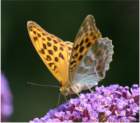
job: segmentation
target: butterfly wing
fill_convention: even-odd
[[[65,43],[67,46],[67,52],[68,50],[67,55],[68,53],[67,57],[68,55],[68,66],[69,64],[70,58],[73,46],[73,43],[69,41],[65,41]]]
[[[80,72],[78,71],[77,71],[79,67],[79,65],[81,62],[81,61],[93,44],[94,45],[97,41],[97,39],[101,38],[101,34],[99,30],[98,30],[96,26],[94,17],[92,15],[88,15],[84,20],[77,35],[76,36],[75,40],[74,41],[73,47],[70,60],[69,71],[69,77],[71,82],[77,81],[77,77],[79,78],[77,74],[77,72]],[[80,78],[82,76],[81,74]],[[85,75],[87,74],[86,72]],[[88,72],[90,72],[89,70]]]
[[[106,71],[109,69],[109,65],[112,60],[113,51],[113,47],[112,42],[109,38],[99,38],[96,43],[92,45],[85,56],[84,56],[79,65],[73,79],[73,83],[80,83],[81,90],[87,89],[86,86],[88,87],[92,87],[97,84],[100,80],[104,78],[105,76]]]
[[[113,47],[114,47],[112,43],[112,39],[111,41],[110,39],[106,37],[107,38],[102,38],[98,39],[98,40],[95,45],[92,46],[91,49],[92,52],[96,62],[95,67],[96,70],[99,77],[99,80],[104,79],[106,71],[109,70],[109,65],[112,60],[113,52],[114,54]]]
[[[27,27],[29,35],[31,39],[32,43],[36,50],[39,55],[45,64],[54,76],[60,81],[62,85],[67,84],[63,82],[66,82],[68,79],[68,48],[66,43],[64,42],[59,38],[55,36],[54,35],[47,32],[36,23],[32,21],[30,21],[27,23]]]

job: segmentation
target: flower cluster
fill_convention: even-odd
[[[135,84],[130,88],[127,86],[125,87],[117,85],[111,85],[107,87],[102,86],[100,87],[96,87],[94,92],[84,94],[80,94],[79,98],[70,99],[67,103],[63,104],[56,108],[49,111],[44,117],[40,118],[35,118],[29,123],[35,123],[54,122],[135,122],[139,120],[138,118],[139,108],[139,98],[140,94],[139,93],[140,89],[139,85]]]
[[[4,75],[2,73],[1,76],[1,120],[3,121],[7,121],[10,116],[11,115],[13,110],[12,103],[12,95],[9,87],[8,82]]]

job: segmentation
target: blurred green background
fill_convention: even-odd
[[[86,15],[90,14],[94,15],[98,27],[102,33],[104,37],[107,36],[113,40],[115,54],[114,52],[113,61],[110,66],[110,69],[107,73],[106,78],[99,84],[108,85],[114,83],[118,83],[122,85],[131,85],[134,83],[138,83],[138,78],[139,70],[138,72],[139,62],[138,58],[139,52],[138,48],[139,42],[139,35],[138,0],[110,0],[106,1],[102,0],[68,1],[48,1],[42,0],[34,1],[28,0],[26,1],[22,0],[20,1],[2,0],[1,6],[2,8],[2,44],[1,48],[2,52],[2,70],[8,78],[13,95],[14,99],[14,111],[10,121],[28,121],[36,117],[40,117],[44,115],[48,110],[57,106],[58,96],[59,90],[55,88],[39,87],[27,84],[27,82],[33,82],[43,84],[51,84],[58,85],[58,81],[54,78],[40,59],[32,45],[27,32],[26,23],[29,20],[34,20],[49,32],[50,32],[65,40],[73,41],[81,23]]]

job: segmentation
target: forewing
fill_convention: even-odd
[[[101,34],[99,30],[98,30],[96,26],[94,17],[92,15],[88,15],[83,22],[77,35],[76,36],[75,40],[74,41],[73,47],[70,60],[69,71],[69,76],[71,81],[73,81],[75,77],[75,73],[77,72],[77,68],[78,68],[81,61],[93,44],[94,45],[97,41],[97,39],[101,38]]]
[[[54,35],[47,32],[36,23],[32,21],[30,21],[27,23],[27,27],[29,35],[31,39],[32,43],[36,50],[39,55],[45,64],[54,76],[60,81],[62,85],[66,83],[62,83],[62,82],[66,82],[68,79],[68,51],[67,44],[64,42],[59,38],[55,36]]]

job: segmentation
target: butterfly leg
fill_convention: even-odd
[[[58,105],[60,104],[61,97],[61,93],[59,93],[58,98],[57,106]]]
[[[87,87],[90,92],[93,93],[92,89],[86,84]]]
[[[64,94],[65,101],[67,101],[67,98]]]
[[[80,96],[79,93],[74,93],[79,97]]]

